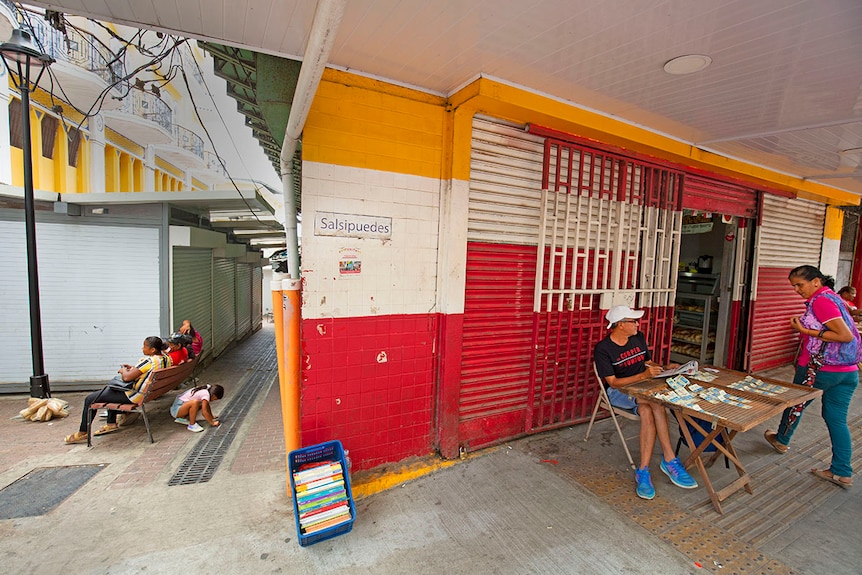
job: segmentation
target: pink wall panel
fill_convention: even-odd
[[[302,325],[303,367],[301,429],[302,444],[306,446],[338,438],[350,453],[354,470],[365,469],[419,455],[425,455],[432,450],[432,417],[435,375],[434,357],[438,318],[435,314],[305,320]]]

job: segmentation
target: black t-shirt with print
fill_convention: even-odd
[[[610,376],[621,378],[637,375],[645,370],[645,362],[651,360],[651,355],[643,333],[639,332],[629,338],[625,345],[621,346],[611,340],[610,335],[606,337],[597,344],[594,351],[594,359],[599,376],[603,378]]]

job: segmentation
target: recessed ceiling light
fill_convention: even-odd
[[[700,54],[689,54],[680,56],[672,59],[664,64],[664,69],[667,73],[675,75],[682,75],[697,72],[706,68],[711,64],[712,58],[706,55]]]

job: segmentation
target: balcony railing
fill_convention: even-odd
[[[27,24],[20,24],[27,28],[31,27],[36,42],[46,54],[50,55],[56,61],[67,62],[97,75],[109,85],[118,84],[125,75],[125,66],[123,62],[117,59],[115,55],[92,35],[82,33],[71,27],[66,27],[66,35],[55,29],[44,21],[32,17]],[[124,86],[118,85],[119,90]]]
[[[212,152],[208,151],[204,151],[204,161],[206,162],[208,170],[217,173],[223,177],[227,176],[222,162],[217,155]]]
[[[164,100],[148,92],[133,88],[127,94],[123,101],[119,111],[137,116],[157,123],[169,133],[173,133],[172,109]]]
[[[174,138],[177,146],[196,155],[204,161],[204,145],[203,141],[198,135],[184,127],[178,125],[174,125]]]

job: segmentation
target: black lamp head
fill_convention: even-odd
[[[41,60],[47,64],[53,60],[50,57],[42,53],[33,41],[31,36],[27,31],[19,29],[13,29],[12,34],[9,40],[0,45],[0,54],[6,59],[15,62],[24,62],[27,57],[34,58]]]

